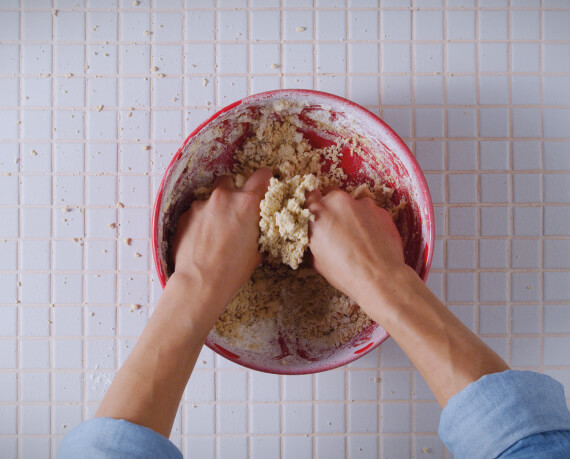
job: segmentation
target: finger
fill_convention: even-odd
[[[231,190],[235,190],[235,186],[232,177],[228,175],[224,175],[216,178],[213,185],[213,189],[221,188],[222,189]]]
[[[307,197],[305,203],[305,207],[307,208],[311,208],[309,207],[313,206],[322,199],[322,194],[319,189],[315,189],[307,194]]]
[[[241,191],[253,193],[257,195],[261,199],[263,199],[269,185],[269,181],[273,176],[272,170],[268,168],[262,168],[255,171],[249,178],[246,182],[241,189]]]

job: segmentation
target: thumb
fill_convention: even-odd
[[[262,168],[255,171],[244,184],[240,191],[253,193],[257,195],[260,199],[263,199],[269,185],[269,181],[273,176],[272,170],[268,168]]]
[[[320,190],[319,189],[315,189],[307,194],[307,197],[305,203],[305,208],[309,208],[309,209],[322,199],[322,194]]]

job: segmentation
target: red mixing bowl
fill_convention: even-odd
[[[244,115],[255,116],[261,107],[270,107],[282,99],[304,106],[299,116],[316,113],[328,122],[326,134],[310,128],[301,131],[315,149],[330,144],[330,134],[346,137],[348,132],[366,140],[362,156],[343,154],[341,166],[349,177],[347,183],[358,184],[368,180],[367,170],[373,169],[394,190],[394,203],[404,196],[409,204],[395,222],[403,238],[406,263],[415,269],[424,282],[428,276],[434,249],[434,219],[432,202],[426,181],[418,164],[407,146],[389,126],[368,110],[344,98],[318,91],[289,89],[271,91],[249,96],[222,109],[195,129],[188,137],[174,156],[165,172],[157,194],[152,217],[152,237],[154,261],[160,283],[164,287],[172,269],[168,259],[168,242],[172,236],[178,216],[190,206],[194,190],[211,183],[217,176],[231,173],[234,152],[242,144],[248,133],[248,123],[243,123]],[[305,349],[297,349],[290,343],[280,343],[279,352],[252,351],[227,342],[212,330],[205,344],[220,355],[240,365],[264,372],[282,374],[304,374],[320,372],[342,366],[367,354],[389,337],[388,333],[375,322],[342,346],[313,354]]]

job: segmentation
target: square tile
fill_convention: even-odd
[[[267,374],[259,372],[250,372],[250,394],[249,396],[251,401],[275,401],[280,399],[280,377],[277,375]]]
[[[40,307],[36,306],[30,307],[25,307],[19,306],[19,332],[20,336],[35,337],[50,336],[50,307]],[[3,327],[0,328],[4,331],[0,336],[11,336],[9,329],[15,330],[14,336],[18,334],[15,327],[16,323],[17,309],[13,308],[3,307],[0,311],[0,316],[3,316]]]
[[[454,141],[452,140],[447,142],[448,148],[448,170],[477,170],[477,142],[473,141]]]
[[[280,11],[255,11],[250,14],[250,20],[251,38],[254,40],[279,40],[281,28],[280,23]],[[195,24],[196,27],[206,28],[204,25]],[[204,33],[207,33],[214,28],[208,28],[210,30],[204,30]],[[191,33],[188,28],[187,26],[188,33]],[[214,14],[209,12],[208,12],[208,14]]]
[[[282,378],[283,384],[283,394],[284,400],[313,400],[313,379],[312,375],[297,375],[295,376],[285,376]]]
[[[356,43],[348,45],[350,56],[350,73],[376,73],[379,69],[379,48],[377,44],[363,43]]]
[[[23,402],[50,402],[50,373],[29,372],[31,373],[23,373],[20,378],[20,384],[21,388],[20,399]]]
[[[544,364],[550,366],[561,366],[570,364],[570,360],[568,353],[564,352],[570,344],[570,338],[564,337],[544,337]]]
[[[449,210],[449,234],[455,236],[472,236],[477,234],[477,210],[473,207],[451,207]]]
[[[318,373],[316,376],[316,400],[336,400],[340,401],[345,399],[345,371],[330,371],[328,372]]]
[[[543,46],[543,63],[542,68],[544,72],[561,73],[570,73],[570,50],[566,44],[546,43]]]
[[[570,327],[570,305],[544,305],[544,329],[545,333],[569,333]]]
[[[367,11],[351,10],[349,13],[349,29],[348,31],[350,40],[378,40],[379,36],[378,19],[378,14],[371,14]],[[403,24],[403,28],[409,31],[410,25]]]
[[[447,18],[447,32],[446,36],[447,40],[475,40],[475,13],[472,11],[463,11],[451,10],[446,12]]]
[[[346,431],[345,418],[345,403],[328,403],[326,404],[316,404],[316,429],[317,433],[343,433]]]
[[[479,11],[479,40],[508,40],[509,28],[508,11]]]
[[[535,203],[542,202],[542,182],[540,174],[517,174],[513,175],[514,183],[514,201],[517,203],[528,203],[526,202]]]
[[[452,305],[447,306],[451,312],[468,328],[473,332],[476,333],[475,320],[476,310],[474,305],[462,305],[458,306]],[[415,387],[416,396],[414,396],[414,399],[418,399],[418,381],[415,381]],[[427,385],[424,381],[422,384],[427,387]],[[430,398],[432,399],[434,398],[433,393]]]
[[[17,344],[16,340],[2,340],[0,343],[0,350],[2,351],[0,355],[0,369],[14,369],[18,366],[17,359]],[[20,352],[22,353],[23,347]],[[22,358],[22,356],[19,357]]]
[[[443,45],[439,44],[427,43],[419,44],[417,43],[413,45],[414,47],[414,58],[415,72],[420,73],[435,73],[443,71]]]
[[[479,242],[479,264],[480,268],[509,268],[509,263],[508,255],[509,249],[509,241],[505,239],[481,239]]]
[[[512,98],[513,104],[517,105],[521,104],[526,105],[539,105],[541,100],[540,77],[533,75],[512,75]]]
[[[53,367],[56,369],[82,369],[83,365],[83,344],[82,340],[76,340],[64,339],[66,340],[57,339],[53,341]]]
[[[49,356],[50,352],[49,345],[49,341],[44,339],[38,340],[33,340],[22,340],[20,343],[20,368],[25,369],[46,369],[50,367]]]
[[[349,432],[354,433],[361,433],[378,432],[378,404],[355,404],[353,403],[348,405]]]
[[[381,374],[381,396],[382,400],[409,400],[411,392],[410,379],[410,374],[408,370],[400,370],[396,371],[388,370],[384,370]],[[354,405],[358,407],[363,405]]]
[[[444,170],[444,143],[441,141],[417,141],[415,153],[416,159],[424,171],[435,170]]]
[[[509,208],[505,207],[484,207],[480,209],[481,215],[481,234],[484,236],[505,236],[510,234],[510,227]]]
[[[319,43],[316,47],[316,58],[317,72],[321,73],[346,73],[346,47],[344,44],[330,43]]]
[[[479,48],[479,69],[483,72],[508,72],[508,47],[506,43],[480,43]]]
[[[54,383],[53,388],[53,402],[72,402],[79,403],[82,401],[83,391],[83,377],[81,373],[55,372],[53,376]]]
[[[55,54],[55,62],[54,73],[64,75],[68,78],[75,77],[75,75],[82,74],[85,70],[84,66],[85,58],[85,46],[81,44],[69,44],[71,45],[58,44],[54,50]]]
[[[544,299],[547,301],[557,301],[566,302],[570,301],[570,272],[566,271],[560,272],[544,272]]]
[[[510,174],[480,174],[481,198],[481,202],[491,203],[510,202]]]
[[[21,283],[20,290],[20,294],[21,302],[25,304],[35,304],[50,303],[51,298],[50,287],[50,273],[22,273],[20,276]]]
[[[570,268],[570,241],[566,240],[553,240],[549,239],[544,241],[544,267],[548,269],[566,269]]]
[[[322,436],[318,436],[316,440],[316,449],[318,457],[334,457],[335,454],[345,457],[345,438],[338,436],[332,436],[328,437]]]
[[[215,12],[206,10],[189,10],[186,14],[186,39],[194,41],[210,41],[215,39],[215,33],[216,29],[215,22]]]
[[[359,371],[351,370],[348,374],[348,382],[349,396],[351,400],[378,400],[378,385],[379,379],[377,371]]]
[[[221,371],[217,373],[217,400],[226,401],[247,401],[247,372],[221,372]]]
[[[312,433],[313,429],[313,412],[311,404],[283,404],[283,420],[284,424],[282,428],[283,433],[291,434],[294,433],[300,434],[301,433]]]
[[[443,12],[436,10],[418,10],[414,12],[414,40],[443,40]]]
[[[495,141],[480,141],[480,152],[481,170],[509,170],[509,142],[507,141],[493,140]]]
[[[564,26],[570,22],[570,11],[551,11],[547,10],[542,13],[543,23],[543,38],[546,40],[570,40],[570,31]]]
[[[415,111],[416,124],[415,122],[415,133],[416,137],[442,138],[444,135],[444,113],[443,109],[431,108],[417,108]]]
[[[536,305],[516,305],[512,307],[512,332],[515,333],[527,334],[536,333],[540,333],[541,325],[541,315],[540,306]]]
[[[410,448],[411,442],[410,438],[406,436],[383,436],[381,440],[381,457],[412,457]]]
[[[485,334],[509,334],[508,319],[508,310],[507,306],[501,305],[494,305],[492,306],[480,305],[480,333]],[[504,273],[481,273],[481,275],[486,274],[506,274]],[[506,276],[504,276],[504,285],[506,288]],[[495,286],[489,285],[488,287],[492,288]]]
[[[18,376],[16,372],[4,372],[0,374],[0,383],[3,389],[2,393],[0,395],[0,401],[5,402],[12,402],[18,399]],[[46,373],[48,376],[49,378],[49,373]]]
[[[270,457],[279,457],[281,448],[279,437],[261,436],[257,436],[255,437],[251,437],[250,444],[250,454],[253,459],[260,459]]]
[[[551,138],[563,138],[566,134],[565,128],[570,121],[570,109],[550,108],[545,108],[543,113],[544,133],[544,137]]]
[[[454,203],[473,203],[477,201],[477,176],[474,174],[448,174],[449,202]]]
[[[378,442],[378,436],[367,437],[369,436],[349,436],[348,441],[349,453],[351,458],[379,457]]]
[[[540,71],[541,64],[540,51],[540,47],[538,43],[514,43],[510,46],[512,47],[511,58],[513,72],[536,72]],[[497,55],[504,50],[501,49],[495,49]],[[494,57],[499,59],[499,56]],[[507,56],[501,56],[504,58]]]
[[[514,207],[513,212],[514,236],[538,236],[542,234],[542,212],[540,207]],[[549,219],[545,219],[545,222],[549,223]]]
[[[443,83],[443,77],[436,75],[418,75],[414,77],[415,87],[415,103],[418,105],[443,105],[444,98]],[[449,93],[448,95],[448,104],[449,102]]]
[[[26,435],[50,435],[50,406],[41,406],[25,405],[20,408],[20,433]]]
[[[480,108],[480,133],[482,137],[509,137],[509,112],[507,108]]]
[[[28,109],[23,111],[21,127],[21,138],[28,140],[50,140],[52,137],[52,114],[46,110],[36,110]],[[56,120],[56,128],[57,126],[57,118]]]
[[[186,420],[185,431],[191,435],[211,435],[216,432],[215,425],[215,405],[200,403],[198,404],[186,405]]]
[[[381,50],[380,54],[381,60],[381,68],[382,72],[395,73],[407,73],[411,71],[411,45],[407,43],[383,43],[381,45]]]
[[[280,434],[280,407],[276,404],[253,404],[249,406],[250,414],[250,432],[256,434]]]
[[[511,359],[510,364],[516,367],[536,366],[540,365],[540,357],[541,353],[540,348],[540,338],[526,337],[513,337],[511,344]]]
[[[570,203],[570,174],[544,174],[544,198],[547,203]]]
[[[22,62],[23,73],[30,74],[47,74],[52,72],[52,46],[44,44],[21,44]]]
[[[476,48],[474,43],[446,43],[447,51],[447,72],[454,73],[476,73]]]
[[[284,28],[282,31],[282,37],[286,40],[307,40],[313,37],[313,11],[292,10],[294,11],[285,11],[283,14],[283,20]]]
[[[447,273],[447,301],[474,302],[475,300],[475,286],[476,282],[475,273]]]
[[[476,137],[476,111],[473,109],[466,109],[448,109],[448,116],[447,120],[448,134],[451,137]]]
[[[226,405],[222,404],[217,406],[217,433],[227,434],[246,433],[247,431],[247,404],[236,404]]]
[[[382,38],[386,40],[411,40],[411,12],[404,10],[383,10],[381,17],[381,28]]]
[[[511,38],[514,40],[539,40],[540,36],[540,10],[517,10],[513,9],[511,12]]]
[[[500,104],[507,105],[509,102],[509,86],[510,82],[508,76],[504,75],[479,75],[479,98],[480,104],[487,104],[491,105]]]
[[[241,458],[245,459],[249,457],[248,448],[248,444],[247,437],[243,436],[238,437],[217,437],[218,453],[218,457],[221,459],[230,459]]]
[[[446,265],[448,269],[476,269],[475,253],[476,255],[475,240],[466,240],[454,239],[452,240],[447,240],[447,261]]]
[[[552,142],[544,142],[544,169],[549,170],[559,170],[570,169],[570,155],[568,155],[563,142],[554,141]],[[537,154],[540,150],[538,148]]]
[[[303,436],[298,437],[296,436],[283,436],[283,449],[285,457],[293,457],[301,459],[309,459],[313,457],[312,450],[312,438]]]
[[[97,370],[102,369],[116,369],[116,359],[115,350],[116,346],[113,340],[108,339],[106,340],[99,340],[95,341],[89,340],[85,342],[86,358],[85,367],[88,369],[93,369]]]
[[[83,418],[82,407],[78,406],[55,405],[53,408],[54,432],[57,435],[65,435],[81,423]]]
[[[389,420],[389,422],[381,422],[381,433],[405,433],[409,432],[411,428],[410,409],[410,403],[401,403],[381,403],[381,415],[383,420]]]
[[[439,421],[442,409],[440,407],[437,403],[419,403],[415,405],[413,426],[414,428],[414,432],[437,433],[438,429]]]
[[[512,251],[511,266],[515,268],[539,269],[540,265],[540,241],[536,240],[520,239],[516,239],[512,241]],[[545,241],[545,243],[549,241]]]
[[[84,332],[86,336],[104,336],[113,337],[116,335],[117,325],[116,320],[117,312],[115,307],[103,306],[90,306],[85,308],[85,324],[86,328]]]
[[[316,10],[316,40],[327,40],[336,41],[347,37],[346,24],[346,13],[342,10],[338,11],[332,10]]]
[[[519,302],[529,302],[538,301],[540,296],[540,284],[539,273],[533,272],[515,272],[511,274],[511,295],[512,301]],[[545,293],[547,290],[545,281],[545,283]]]
[[[463,75],[458,75],[452,74],[447,79],[447,99],[448,105],[475,105],[477,93],[476,86],[476,80],[475,76]],[[416,96],[416,102],[417,100],[417,94]],[[416,89],[417,91],[417,84]]]

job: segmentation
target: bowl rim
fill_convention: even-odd
[[[158,228],[161,203],[169,174],[173,166],[180,158],[187,145],[206,126],[223,114],[245,103],[250,103],[280,96],[307,96],[319,98],[324,102],[331,101],[347,106],[361,117],[366,118],[380,127],[381,131],[398,147],[398,154],[405,155],[415,177],[419,181],[418,186],[426,202],[427,212],[425,226],[427,230],[427,236],[420,277],[426,283],[432,263],[435,241],[435,221],[433,203],[427,182],[421,168],[411,151],[395,131],[378,116],[362,106],[348,99],[322,91],[303,89],[277,89],[249,95],[222,108],[197,126],[188,136],[173,156],[165,170],[156,193],[151,218],[151,230],[152,252],[155,268],[161,287],[165,287],[167,281],[164,267],[161,263],[160,250],[161,243],[158,239]],[[372,342],[362,348],[359,353],[354,353],[338,362],[331,362],[323,364],[315,363],[302,370],[292,368],[289,372],[286,366],[279,372],[265,366],[236,361],[233,357],[233,353],[212,342],[208,336],[205,343],[210,349],[235,363],[247,368],[268,373],[298,375],[316,373],[340,367],[349,363],[365,355],[373,350],[391,336],[386,332],[384,336],[376,342]]]

